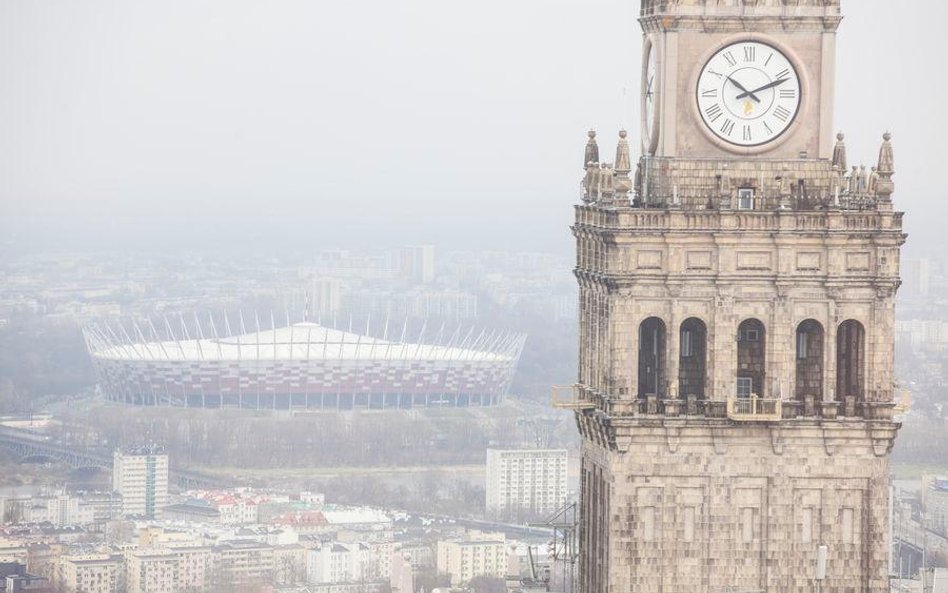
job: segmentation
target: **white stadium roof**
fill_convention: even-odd
[[[146,361],[207,361],[268,360],[302,361],[309,360],[426,360],[493,362],[508,362],[517,358],[525,338],[519,334],[481,332],[479,336],[472,330],[465,334],[457,332],[446,338],[447,342],[439,345],[387,340],[325,327],[317,323],[303,322],[279,328],[221,338],[173,339],[159,339],[151,325],[154,341],[148,341],[136,324],[134,333],[120,329],[90,327],[86,333],[90,348],[95,357],[102,359]],[[129,335],[139,335],[141,340],[131,340]]]

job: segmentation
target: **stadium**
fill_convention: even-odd
[[[226,315],[216,325],[212,317],[206,323],[163,320],[157,325],[151,321],[115,323],[88,326],[83,331],[100,387],[108,399],[130,405],[179,407],[296,410],[344,409],[403,409],[445,407],[482,407],[499,405],[509,389],[526,337],[518,334],[457,329],[449,332],[442,326],[434,332],[424,323],[414,339],[408,339],[408,323],[392,332],[387,322],[379,336],[353,332],[351,325],[345,330],[305,321],[275,328],[260,330],[257,317],[254,331],[247,333],[241,315],[237,332],[230,333],[231,321]],[[218,336],[217,325],[226,329]]]

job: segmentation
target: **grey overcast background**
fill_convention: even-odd
[[[451,248],[506,248],[568,252],[571,204],[576,201],[585,130],[596,128],[608,153],[617,129],[627,124],[637,144],[641,43],[637,0],[389,0],[329,2],[325,0],[0,0],[0,245],[4,251],[86,249],[251,249],[269,252],[336,245],[373,246],[425,241]],[[946,62],[948,58],[948,4],[940,0],[843,0],[844,21],[838,43],[837,127],[846,131],[851,160],[874,164],[883,130],[893,131],[897,170],[896,206],[908,212],[909,252],[947,255],[948,189]]]

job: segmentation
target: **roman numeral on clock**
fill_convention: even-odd
[[[701,95],[702,98],[716,98],[718,95],[718,89],[705,89],[707,90],[702,90]]]
[[[728,51],[723,54],[723,57],[731,68],[736,65],[737,61],[732,52]]]
[[[744,125],[743,128],[743,141],[748,142],[752,141],[753,140],[752,136],[751,127],[748,125]]]
[[[720,105],[716,104],[705,109],[705,113],[707,117],[711,122],[715,122],[723,115],[723,111]]]
[[[730,136],[735,128],[735,123],[730,119],[726,119],[720,129],[723,134]]]
[[[773,131],[767,122],[762,122],[764,127],[766,130],[768,134],[772,135],[773,133]]]
[[[779,92],[779,97],[782,99],[792,99],[796,97],[796,89],[781,89]]]
[[[790,76],[790,70],[788,69],[784,69],[775,76],[776,80],[782,80]]]
[[[756,59],[756,47],[752,46],[744,46],[744,62],[754,62]]]
[[[774,112],[774,116],[783,122],[789,121],[788,120],[792,114],[789,110],[782,106],[778,106]]]

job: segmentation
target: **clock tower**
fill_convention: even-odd
[[[849,170],[843,134],[834,135],[832,123],[836,33],[842,19],[839,0],[643,0],[640,21],[643,31],[641,156],[635,165],[626,133],[620,131],[614,163],[602,163],[595,131],[589,133],[584,160],[585,176],[573,230],[577,244],[576,274],[580,290],[579,381],[559,405],[573,407],[583,441],[580,542],[580,592],[711,593],[724,591],[878,593],[888,590],[888,457],[899,426],[893,419],[894,298],[898,285],[903,216],[892,205],[894,162],[890,136],[885,133],[876,167]]]

